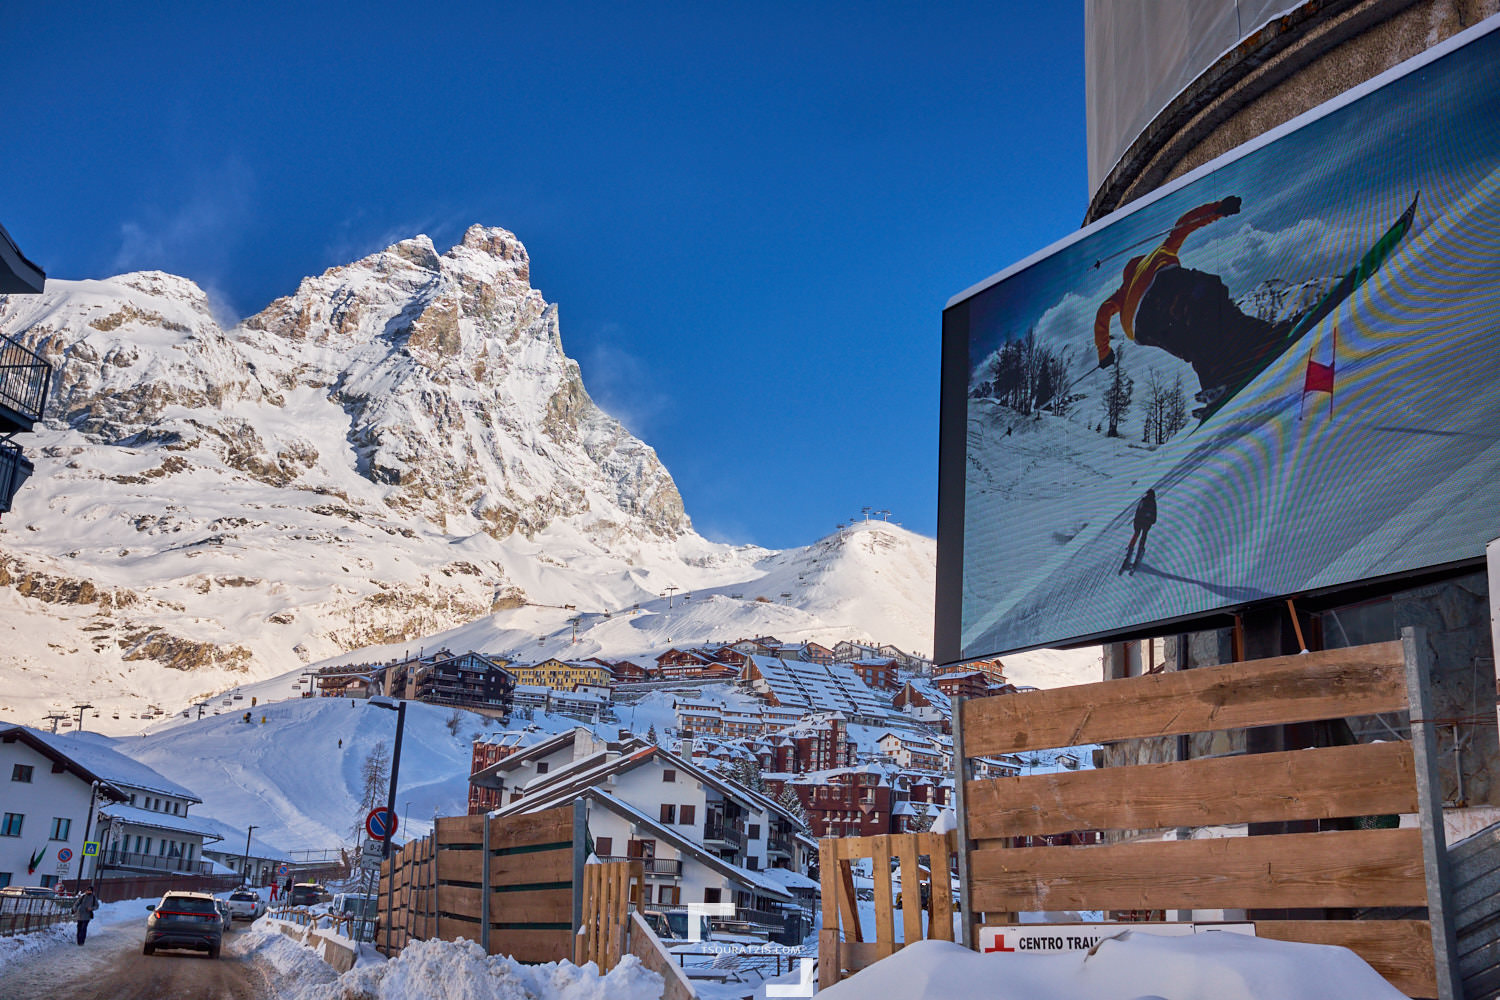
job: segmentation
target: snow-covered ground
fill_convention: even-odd
[[[1353,953],[1341,948],[1280,942],[1233,934],[1208,934],[1171,938],[1126,932],[1101,943],[1092,953],[983,955],[944,941],[923,941],[906,948],[819,995],[831,1000],[866,1000],[872,998],[911,1000],[948,1000],[983,997],[987,1000],[1304,1000],[1401,1000],[1403,996]]]

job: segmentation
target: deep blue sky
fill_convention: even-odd
[[[51,278],[83,278],[154,267],[196,279],[231,317],[249,315],[309,275],[421,232],[445,250],[474,222],[511,228],[531,251],[533,284],[560,306],[563,340],[596,400],[659,451],[699,529],[712,538],[780,547],[809,543],[870,505],[926,535],[935,533],[940,314],[946,298],[1077,228],[1086,207],[1082,4],[1012,3],[669,4],[316,4],[25,4],[6,11],[0,61],[8,95],[5,154],[0,160],[0,222]]]

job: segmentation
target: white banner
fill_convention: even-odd
[[[1162,936],[1183,936],[1207,932],[1227,932],[1255,935],[1254,923],[1141,922],[1137,923],[1035,924],[982,927],[979,933],[979,952],[987,954],[1054,954],[1089,950],[1101,941],[1127,931]]]

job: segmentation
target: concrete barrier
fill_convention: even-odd
[[[357,950],[338,936],[326,931],[320,931],[310,926],[297,924],[273,918],[267,918],[284,934],[301,945],[310,948],[328,965],[341,974],[353,969],[357,956]]]

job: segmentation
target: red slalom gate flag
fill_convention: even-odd
[[[1337,330],[1335,326],[1332,333],[1332,344],[1333,350],[1328,364],[1323,364],[1314,360],[1311,351],[1308,360],[1302,393],[1303,401],[1309,392],[1324,392],[1329,395],[1330,417],[1333,411],[1333,399],[1337,345]]]

